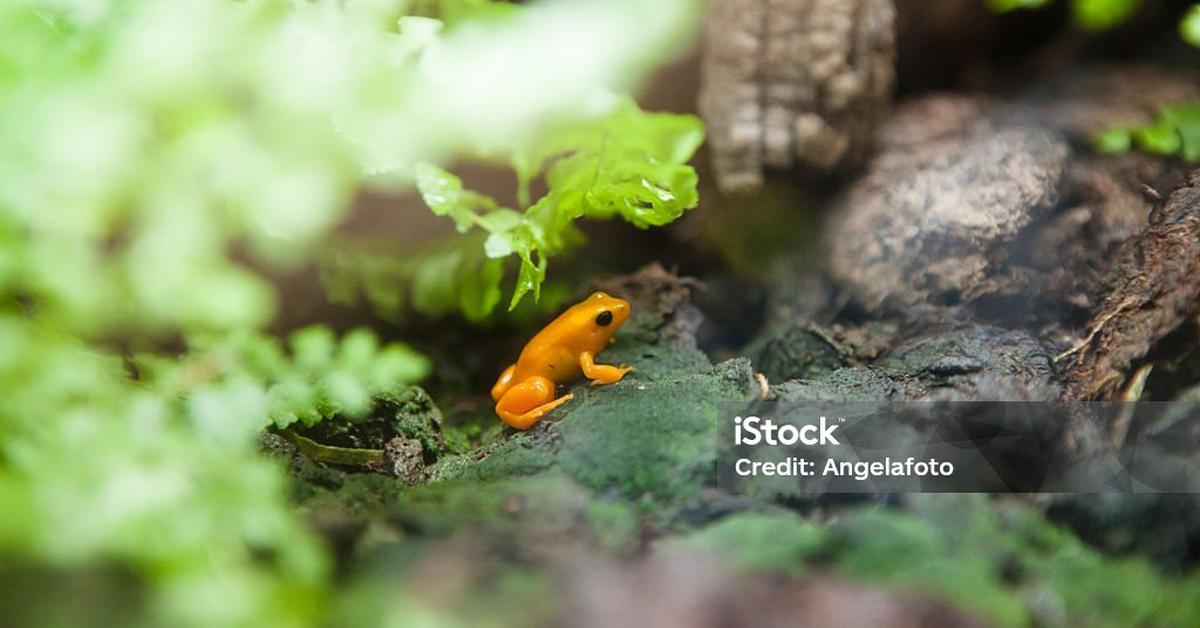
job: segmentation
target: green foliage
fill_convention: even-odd
[[[1135,147],[1153,154],[1179,157],[1188,162],[1200,160],[1200,104],[1189,103],[1162,107],[1154,121],[1145,125],[1111,128],[1098,133],[1094,139],[1096,150],[1107,153],[1124,153]],[[1140,0],[1071,0],[1071,12],[1074,23],[1084,31],[1101,31],[1112,28],[1127,20],[1140,6]],[[1193,4],[1180,22],[1178,28],[1181,40],[1200,48],[1200,4]],[[989,8],[997,12],[1039,8],[1048,4],[1051,0],[987,0]]]
[[[381,348],[375,335],[367,329],[355,329],[338,341],[329,329],[317,325],[293,333],[289,339],[290,357],[276,338],[240,332],[220,339],[205,338],[190,343],[189,352],[182,357],[147,354],[133,358],[142,382],[166,397],[186,400],[186,412],[199,422],[229,421],[262,430],[266,419],[281,429],[297,422],[309,426],[338,414],[352,420],[365,416],[373,398],[425,377],[430,367],[427,360],[406,346],[395,342]]]
[[[418,255],[374,254],[360,249],[336,252],[322,263],[323,282],[332,299],[352,304],[360,291],[384,316],[397,317],[406,305],[427,316],[435,317],[457,311],[473,322],[485,319],[502,299],[503,259],[516,257],[517,271],[508,309],[512,310],[531,292],[537,302],[547,278],[548,259],[584,241],[576,220],[621,218],[639,228],[664,226],[698,204],[697,172],[687,163],[704,139],[703,123],[695,116],[644,112],[629,98],[620,98],[606,107],[607,113],[571,124],[561,125],[503,156],[491,156],[490,161],[506,160],[516,173],[521,211],[501,206],[495,199],[467,188],[459,177],[436,165],[421,162],[414,169],[415,185],[432,213],[452,219],[461,237],[427,248]],[[542,176],[547,192],[534,202],[528,199],[534,178]]]
[[[1103,152],[1114,153],[1127,152],[1133,145],[1149,153],[1168,156],[1177,156],[1188,162],[1200,161],[1200,103],[1189,103],[1180,105],[1162,107],[1154,121],[1145,125],[1121,128],[1112,128],[1099,135],[1096,140],[1097,149]]]
[[[433,18],[448,26],[453,26],[465,21],[509,16],[514,15],[517,10],[516,5],[500,0],[410,0],[405,8],[405,12],[410,15]]]
[[[380,347],[372,335],[354,331],[339,340],[320,327],[293,335],[288,347],[261,334],[282,305],[269,276],[309,263],[364,188],[389,192],[410,187],[414,164],[441,162],[496,146],[527,146],[554,128],[590,119],[598,98],[631,84],[685,42],[697,10],[687,1],[583,0],[548,2],[520,8],[475,0],[320,0],[309,2],[282,0],[24,0],[0,5],[0,373],[0,563],[51,573],[90,569],[128,574],[145,625],[315,625],[333,596],[328,552],[288,504],[283,470],[256,451],[256,435],[269,423],[312,422],[333,413],[360,416],[372,395],[422,376],[426,362],[400,345]],[[477,312],[493,308],[499,292],[482,288],[461,308]],[[498,282],[498,261],[487,261],[480,283]],[[182,338],[190,341],[183,357],[161,349]]]
[[[796,577],[808,575],[811,569],[810,565],[827,553],[831,537],[829,531],[819,524],[806,521],[791,513],[767,513],[745,512],[730,516],[691,534],[672,539],[658,545],[656,551],[669,551],[688,550],[714,554],[738,568],[750,572],[774,572]]]
[[[0,316],[0,333],[5,350],[0,353],[0,380],[5,401],[0,406],[0,553],[5,564],[35,564],[67,569],[84,566],[113,567],[132,575],[145,591],[138,598],[157,624],[187,625],[306,624],[327,594],[328,562],[325,552],[287,505],[281,470],[255,452],[253,435],[265,424],[254,391],[242,386],[213,387],[208,396],[191,398],[183,404],[129,380],[121,362],[46,326],[7,314]]]
[[[491,315],[502,298],[501,282],[504,276],[504,260],[488,258],[484,248],[486,237],[483,232],[473,232],[433,243],[406,255],[398,254],[391,249],[361,240],[331,247],[320,261],[321,282],[330,301],[344,305],[357,305],[364,300],[371,305],[378,316],[390,321],[401,321],[410,309],[425,317],[434,318],[456,313],[473,322],[481,322]],[[541,315],[558,309],[573,289],[560,282],[549,280],[542,284],[542,299],[537,302],[527,301],[508,315],[519,322],[530,315]]]
[[[1122,23],[1135,13],[1140,6],[1142,0],[1070,0],[1070,10],[1073,23],[1082,30],[1096,32],[1110,29]],[[1022,9],[1035,9],[1047,6],[1053,0],[986,0],[988,7],[994,11],[1001,13]]]
[[[992,10],[998,13],[1003,13],[1021,9],[1033,9],[1042,8],[1048,4],[1053,0],[986,0],[987,6]]]
[[[697,175],[688,162],[703,140],[703,124],[694,116],[644,113],[630,100],[621,100],[606,116],[557,130],[542,140],[518,149],[509,157],[518,177],[519,197],[527,205],[531,179],[544,172],[547,193],[522,212],[499,206],[494,199],[464,188],[461,179],[435,165],[423,164],[417,167],[416,182],[424,201],[434,213],[452,218],[460,234],[477,228],[488,234],[483,248],[489,261],[515,255],[519,260],[519,269],[509,309],[515,308],[525,294],[532,292],[536,301],[545,278],[548,257],[562,251],[583,237],[573,223],[580,218],[605,219],[618,216],[640,228],[669,224],[698,203]],[[469,316],[489,313],[499,296],[499,273],[484,261],[480,280],[469,283],[455,281],[457,273],[440,274],[446,290],[457,290],[464,312]]]
[[[1142,0],[1072,0],[1071,8],[1074,23],[1082,29],[1089,31],[1101,31],[1109,29],[1125,21],[1139,8]]]
[[[1195,4],[1190,8],[1181,21],[1179,26],[1180,36],[1184,41],[1194,46],[1200,47],[1200,4]]]

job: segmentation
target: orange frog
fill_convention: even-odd
[[[573,393],[555,399],[556,385],[574,380],[581,374],[592,380],[592,385],[616,383],[634,367],[597,364],[594,357],[609,344],[613,334],[627,319],[630,313],[629,302],[602,292],[595,292],[584,300],[568,309],[533,337],[525,346],[516,363],[506,368],[492,389],[492,398],[497,401],[496,412],[505,423],[519,430],[528,429],[547,413],[573,398]]]

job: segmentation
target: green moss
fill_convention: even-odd
[[[505,543],[518,547],[539,547],[549,539],[587,544],[610,551],[628,552],[637,545],[639,534],[635,512],[630,504],[617,501],[598,501],[588,491],[561,473],[549,472],[531,476],[490,481],[446,482],[419,487],[399,493],[385,506],[389,521],[422,538],[444,537],[466,529],[477,528],[484,529],[491,538],[508,539]]]
[[[756,368],[772,382],[783,382],[795,379],[808,379],[828,374],[847,364],[841,350],[816,331],[800,326],[791,325],[772,334],[750,349]]]
[[[894,512],[868,508],[858,511],[835,524],[831,529],[834,547],[832,563],[836,572],[853,579],[880,583],[935,594],[1000,626],[1027,625],[1027,613],[1018,592],[1005,586],[1003,579],[1003,563],[988,559],[989,548],[981,538],[978,546],[969,547],[955,541],[952,537],[965,532],[956,525],[961,519],[956,518],[944,523]],[[1003,546],[1004,538],[989,540]]]
[[[1089,548],[1067,530],[1046,521],[1036,509],[1015,500],[996,500],[980,495],[913,495],[910,513],[866,506],[840,513],[825,527],[786,512],[735,515],[663,546],[682,547],[712,553],[750,572],[797,574],[815,568],[831,570],[842,577],[935,595],[997,626],[1026,626],[1032,623],[1099,626],[1196,626],[1200,621],[1200,576],[1174,579],[1163,576],[1141,559],[1112,559]]]
[[[1111,559],[1091,549],[1066,530],[1046,521],[1040,513],[1021,502],[992,500],[980,495],[923,495],[914,499],[915,520],[899,521],[905,516],[868,510],[836,527],[844,548],[835,562],[844,573],[932,591],[1001,625],[1026,625],[1033,619],[1046,622],[1049,609],[1059,609],[1071,625],[1108,626],[1148,625],[1165,626],[1195,626],[1200,619],[1200,607],[1182,608],[1200,594],[1200,578],[1173,580],[1161,575],[1142,559]],[[925,528],[925,532],[916,531],[913,525]]]
[[[357,418],[340,415],[307,428],[296,426],[295,433],[322,446],[371,450],[382,450],[391,439],[397,437],[418,441],[427,459],[432,460],[445,452],[447,448],[441,432],[443,420],[441,411],[423,388],[414,385],[376,394],[371,401],[371,409],[365,417]]]
[[[634,508],[626,501],[616,499],[612,500],[592,500],[583,512],[588,529],[592,531],[596,543],[600,548],[609,552],[621,554],[632,552],[637,547],[641,534],[638,515]]]
[[[875,401],[892,398],[902,395],[908,383],[904,378],[896,378],[883,371],[868,367],[844,367],[811,380],[794,380],[772,385],[771,389],[779,399],[786,401]]]
[[[480,451],[444,457],[430,472],[431,482],[486,481],[536,474],[555,467],[594,491],[642,501],[645,506],[665,516],[699,493],[701,487],[714,481],[717,414],[722,403],[744,399],[751,376],[747,360],[735,360],[716,367],[697,368],[698,362],[688,360],[685,367],[679,365],[668,374],[649,379],[644,372],[635,372],[616,384],[596,388],[583,382],[573,389],[576,398],[529,431],[515,433]],[[641,351],[655,350],[652,346],[642,345]]]
[[[437,455],[446,450],[446,446],[441,434],[443,419],[442,413],[424,389],[418,386],[409,386],[399,390],[381,395],[376,399],[376,412],[382,413],[389,418],[396,435],[403,438],[415,439],[421,443],[425,452]]]
[[[434,582],[419,582],[421,568],[410,564],[401,570],[381,569],[361,574],[347,585],[330,615],[329,625],[333,627],[360,628],[364,626],[419,626],[423,628],[481,628],[519,626],[551,626],[562,611],[552,578],[547,574],[531,571],[527,567],[481,557],[469,561],[469,568],[454,573],[453,578],[467,580],[470,586],[461,586],[462,581],[456,580],[448,586]],[[461,548],[443,546],[426,547],[415,559],[419,561],[438,561],[438,552],[464,552]],[[435,603],[431,603],[429,591],[437,592]],[[462,560],[461,555],[450,558]]]
[[[609,364],[633,365],[636,370],[627,377],[632,381],[650,381],[666,377],[677,376],[684,373],[701,373],[711,368],[712,364],[708,357],[691,342],[669,341],[664,338],[663,326],[667,324],[665,313],[652,311],[635,311],[630,318],[614,336],[614,342],[598,356],[598,361]]]
[[[599,492],[612,491],[633,499],[643,499],[654,507],[674,507],[697,495],[701,487],[715,480],[716,429],[720,404],[745,398],[746,392],[738,378],[749,378],[749,363],[739,359],[703,373],[678,375],[653,381],[631,380],[592,390],[580,390],[568,415],[555,426],[560,437],[559,463],[565,472],[585,485]]]
[[[822,525],[806,521],[795,515],[785,513],[741,513],[730,516],[694,533],[669,540],[656,546],[657,551],[689,550],[715,555],[727,563],[749,571],[779,573],[794,576],[802,575],[810,571],[810,562],[828,549],[829,533]]]
[[[557,459],[557,447],[551,434],[546,431],[545,426],[538,426],[533,431],[516,433],[480,451],[449,456],[440,461],[431,471],[431,480],[435,482],[452,481],[483,481],[531,475],[552,467]]]

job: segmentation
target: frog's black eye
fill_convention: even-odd
[[[595,321],[597,325],[603,327],[607,326],[612,323],[613,319],[612,312],[607,310],[603,310],[596,316]]]

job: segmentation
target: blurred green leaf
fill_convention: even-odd
[[[390,193],[409,188],[416,163],[444,163],[542,139],[554,129],[594,119],[594,103],[614,89],[629,89],[659,64],[685,49],[701,11],[688,0],[564,0],[515,5],[477,0],[356,0],[341,2],[157,0],[24,0],[0,3],[0,350],[0,553],[7,563],[66,570],[109,566],[136,584],[146,617],[116,617],[128,625],[225,626],[327,624],[333,578],[329,551],[292,507],[283,469],[257,452],[257,436],[267,424],[315,423],[335,414],[360,417],[377,394],[423,377],[431,364],[405,344],[382,344],[368,331],[351,332],[340,340],[324,326],[303,330],[286,343],[263,333],[281,307],[272,279],[310,263],[365,189]],[[472,231],[452,273],[465,289],[444,291],[445,279],[430,276],[418,296],[409,283],[420,260],[374,266],[371,281],[356,285],[337,269],[322,272],[336,299],[368,298],[395,311],[415,298],[431,309],[482,317],[500,301],[501,258],[531,248],[536,229],[517,212],[500,212],[463,190],[453,203],[434,207]],[[485,233],[496,233],[506,250],[484,250]],[[185,339],[184,354],[168,349]]]
[[[1147,152],[1164,155],[1172,155],[1178,153],[1182,144],[1181,140],[1174,126],[1164,121],[1158,123],[1134,129],[1133,136],[1138,146]]]
[[[1179,140],[1181,155],[1185,161],[1194,161],[1200,158],[1200,104],[1194,103],[1161,108],[1160,117],[1165,124],[1173,126]]]
[[[1126,152],[1131,148],[1132,142],[1132,137],[1130,131],[1123,129],[1116,128],[1107,130],[1096,136],[1094,144],[1099,152],[1110,153],[1122,153]]]
[[[142,383],[166,396],[186,398],[193,412],[202,411],[213,417],[227,400],[233,407],[244,402],[242,411],[233,410],[224,418],[253,431],[266,426],[268,419],[279,428],[298,421],[310,425],[339,413],[351,419],[365,415],[374,396],[422,379],[430,369],[429,361],[405,345],[392,343],[382,347],[373,332],[362,328],[350,331],[339,341],[328,327],[315,326],[296,331],[288,338],[292,356],[289,360],[279,340],[245,331],[220,338],[197,337],[191,340],[189,353],[177,361],[149,354],[137,356],[134,360],[143,374]],[[216,398],[215,393],[234,389],[236,397]]]
[[[486,211],[495,211],[499,209],[494,200],[487,196],[464,189],[462,182],[459,178],[436,166],[423,163],[416,167],[415,182],[424,202],[436,215],[452,217],[459,232],[464,232],[482,222],[477,212]]]
[[[1177,155],[1185,161],[1192,162],[1200,160],[1200,103],[1186,103],[1178,105],[1161,107],[1154,121],[1144,125],[1125,128],[1116,128],[1110,129],[1097,136],[1096,143],[1099,150],[1114,153],[1127,151],[1133,146],[1150,153],[1168,156]]]
[[[1072,0],[1071,5],[1072,18],[1074,23],[1083,30],[1092,31],[1102,31],[1112,28],[1128,19],[1140,6],[1140,0]]]
[[[1069,0],[1071,19],[1075,26],[1085,31],[1098,32],[1110,29],[1124,22],[1139,9],[1142,0]],[[1053,0],[984,0],[989,9],[997,13],[1005,13],[1017,10],[1042,8],[1050,4]]]
[[[1194,4],[1189,9],[1179,24],[1180,37],[1186,42],[1194,46],[1200,47],[1200,4]]]
[[[1022,9],[1034,9],[1043,7],[1048,4],[1051,0],[986,0],[988,8],[997,13],[1004,13]]]

